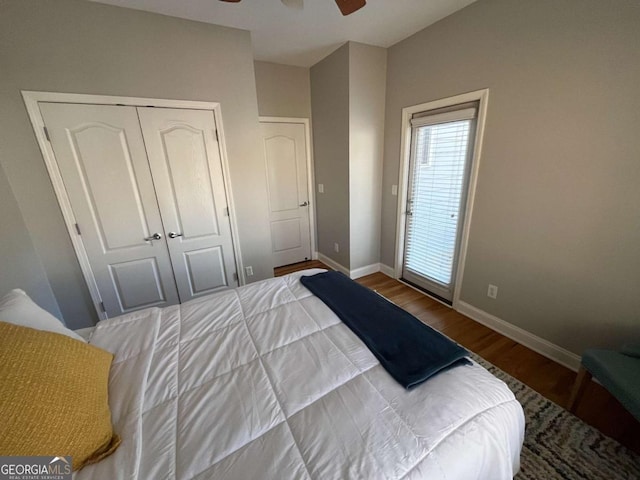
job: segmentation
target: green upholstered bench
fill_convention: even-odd
[[[593,375],[636,419],[640,420],[640,345],[638,346],[627,346],[618,351],[595,349],[589,349],[585,351],[582,358],[581,365],[568,405],[568,410],[574,413],[587,385]]]

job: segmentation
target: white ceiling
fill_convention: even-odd
[[[347,17],[343,17],[333,0],[305,0],[303,10],[287,7],[278,0],[244,0],[239,3],[229,3],[216,0],[91,0],[97,2],[247,30],[252,32],[254,58],[258,60],[308,67],[318,62],[347,40],[378,46],[388,47],[433,23],[470,4],[476,0],[369,0],[364,8]]]

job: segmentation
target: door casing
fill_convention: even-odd
[[[44,121],[38,106],[38,102],[61,103],[70,103],[143,107],[159,107],[181,109],[204,110],[213,111],[218,132],[220,153],[222,165],[226,198],[229,211],[233,246],[235,254],[235,264],[239,284],[243,286],[246,282],[242,261],[235,210],[231,185],[221,106],[218,102],[158,99],[138,97],[128,97],[32,91],[21,91],[31,123],[57,198],[70,238],[93,302],[98,318],[102,320],[108,318],[101,306],[102,302],[88,256],[81,239],[75,229],[76,220],[56,160],[52,147],[46,137]]]
[[[411,121],[412,116],[417,113],[475,101],[479,101],[475,136],[471,158],[471,168],[465,208],[465,216],[463,221],[458,262],[455,273],[452,307],[457,309],[460,298],[460,291],[463,279],[476,186],[480,163],[489,95],[489,89],[479,90],[408,107],[402,108],[401,148],[397,212],[395,261],[394,272],[394,278],[398,279],[402,277],[406,224],[406,209],[409,180],[409,171],[411,151],[411,138],[412,134]]]

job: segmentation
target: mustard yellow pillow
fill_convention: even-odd
[[[59,334],[6,323],[0,321],[0,456],[20,455],[71,456],[73,470],[77,470],[90,463],[94,463],[114,452],[120,443],[120,439],[113,431],[108,400],[108,377],[113,355],[99,348]]]

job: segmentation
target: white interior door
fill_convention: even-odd
[[[265,152],[268,186],[270,222],[273,250],[273,259],[274,267],[291,264],[311,259],[311,249],[308,180],[305,127],[302,123],[277,123],[261,122],[261,133]]]
[[[39,103],[40,108],[81,236],[106,313],[110,317],[145,307],[170,305],[178,302],[178,297],[142,135],[135,107],[46,103]]]
[[[181,301],[233,286],[237,286],[235,261],[230,222],[214,115],[212,111],[162,108],[137,108],[165,230],[170,254]]]

